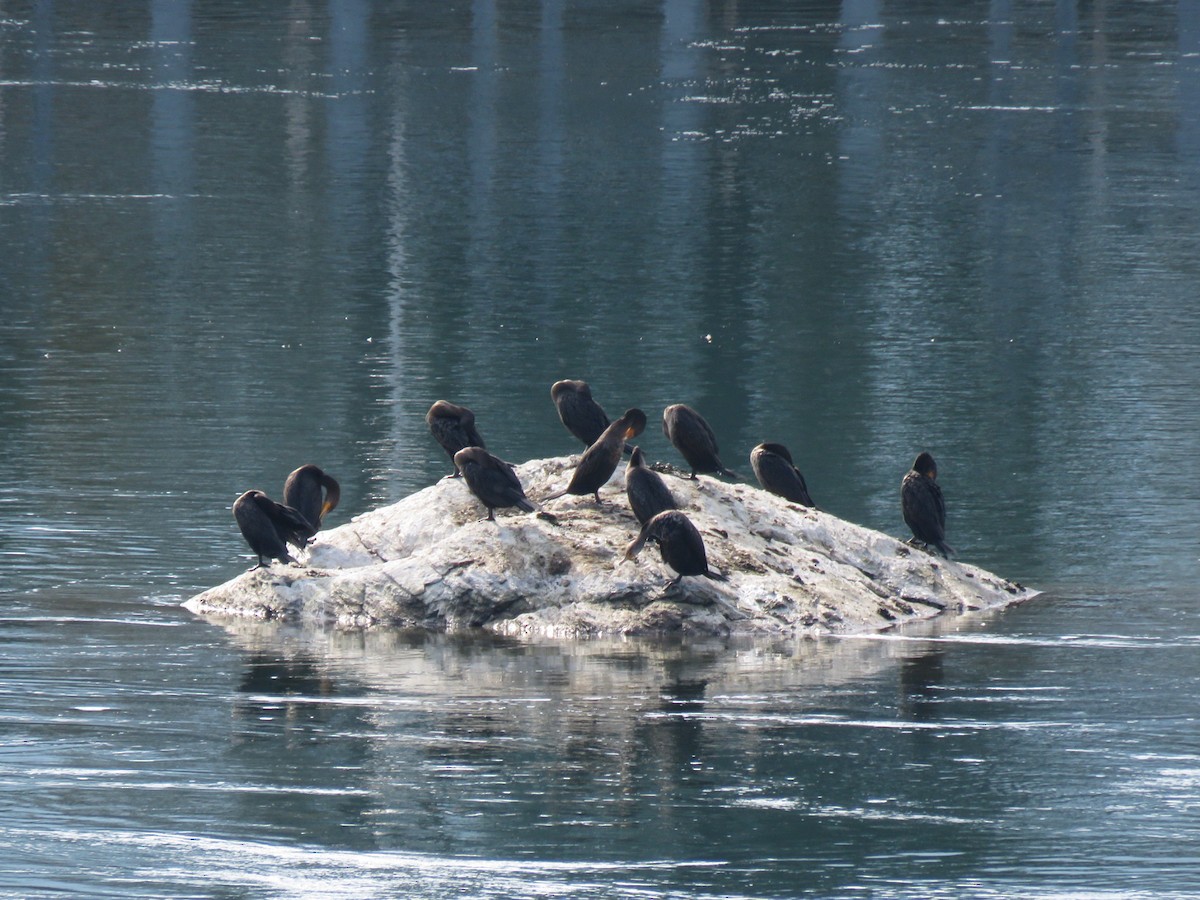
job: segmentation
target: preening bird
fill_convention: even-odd
[[[685,514],[677,510],[667,510],[657,514],[644,523],[636,539],[627,547],[624,558],[628,560],[636,557],[648,541],[657,543],[663,562],[677,573],[676,577],[668,582],[668,587],[678,583],[684,575],[697,575],[716,580],[726,580],[724,576],[709,569],[703,540],[697,528]]]
[[[287,478],[284,486],[283,503],[296,510],[307,519],[315,531],[319,530],[326,515],[337,506],[340,499],[340,487],[337,481],[317,466],[312,464],[306,464],[294,470]]]
[[[438,399],[431,407],[425,418],[431,433],[452,460],[457,452],[468,447],[487,448],[475,425],[475,415],[469,408]],[[452,477],[460,477],[460,471],[456,468]]]
[[[526,497],[520,481],[511,465],[479,447],[470,447],[459,451],[454,457],[454,462],[470,490],[487,508],[486,520],[495,521],[494,509],[516,506],[527,512],[534,512],[539,508]]]
[[[790,501],[808,507],[815,507],[802,475],[794,464],[789,451],[784,445],[776,443],[763,443],[755,447],[750,454],[750,461],[756,477],[762,487],[771,493],[781,496]]]
[[[904,521],[912,531],[914,539],[928,547],[933,546],[946,558],[954,551],[945,541],[945,523],[946,511],[943,493],[936,481],[938,470],[934,458],[927,452],[922,452],[915,460],[911,469],[903,478],[901,490],[901,502]]]
[[[735,477],[735,473],[727,469],[720,460],[718,447],[714,432],[705,419],[695,410],[684,404],[675,404],[665,408],[663,415],[663,433],[684,457],[692,470],[690,478],[695,480],[697,473],[712,473]]]
[[[251,490],[240,495],[232,506],[233,515],[243,536],[258,560],[250,571],[266,565],[264,558],[294,563],[285,545],[289,543],[302,548],[317,531],[309,521],[295,509],[272,500],[263,491]]]
[[[565,379],[555,382],[551,388],[551,396],[561,421],[568,431],[587,447],[593,445],[611,422],[603,409],[592,397],[590,387],[586,381]]]

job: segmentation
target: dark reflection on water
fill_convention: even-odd
[[[472,4],[149,2],[112,5],[0,0],[0,725],[0,891],[22,896],[773,896],[858,893],[892,896],[1186,896],[1196,861],[1197,754],[1187,700],[1195,691],[1198,440],[1195,294],[1200,208],[1200,4],[691,2]],[[966,559],[1051,590],[1053,597],[949,632],[796,646],[532,645],[477,636],[337,635],[193,621],[177,603],[248,565],[228,507],[249,486],[277,494],[292,467],[319,461],[344,487],[331,524],[420,488],[446,471],[421,417],[438,396],[472,405],[490,447],[512,460],[574,450],[547,397],[558,377],[587,377],[609,411],[689,401],[710,419],[733,468],[763,439],[789,444],[823,508],[898,535],[897,482],[919,449],[935,452],[950,506],[950,539]],[[656,459],[674,454],[652,426],[642,445]]]
[[[1018,891],[1050,897],[1103,885],[1125,897],[1151,879],[1165,895],[1192,855],[1178,856],[1198,778],[1187,700],[1198,679],[1195,637],[1164,640],[1133,634],[1051,634],[1046,625],[1088,615],[1092,603],[1050,599],[1044,603],[940,632],[803,644],[523,643],[477,636],[320,634],[255,623],[228,623],[226,633],[161,614],[157,622],[63,620],[56,668],[37,665],[46,645],[37,622],[4,623],[4,683],[38,704],[5,703],[6,739],[0,750],[2,881],[11,890],[70,861],[76,888],[114,893],[126,877],[143,893],[387,894],[402,884],[412,895],[441,896],[463,884],[479,896],[532,896],[566,891],[584,896],[635,896],[640,891],[719,896],[772,896],[857,890],[911,896]],[[1139,677],[1095,682],[1097,664]],[[1180,691],[1147,691],[1170,674]],[[131,641],[152,664],[129,659]]]

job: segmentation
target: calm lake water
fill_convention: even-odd
[[[167,0],[113,4],[0,1],[0,894],[17,897],[1200,897],[1200,564],[1200,2],[1038,2],[431,2]],[[179,603],[249,565],[228,508],[250,486],[278,495],[291,468],[316,461],[341,480],[344,499],[329,524],[411,493],[447,472],[422,416],[439,396],[471,405],[490,448],[513,461],[573,451],[547,396],[559,377],[586,377],[610,412],[687,401],[707,415],[733,468],[762,440],[788,443],[822,508],[899,536],[898,481],[921,448],[937,456],[959,556],[1047,592],[1026,606],[929,631],[800,643],[515,642],[482,635],[342,634],[195,619]],[[641,443],[651,458],[676,461],[654,426]]]

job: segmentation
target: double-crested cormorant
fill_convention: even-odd
[[[750,462],[757,479],[763,488],[792,502],[808,507],[816,507],[809,494],[804,478],[796,467],[788,450],[784,445],[776,443],[764,443],[755,447],[750,454]]]
[[[639,447],[634,447],[625,472],[626,493],[632,510],[640,524],[644,524],[651,518],[660,512],[678,508],[677,502],[659,474],[646,466],[642,452]]]
[[[487,448],[475,425],[474,413],[466,407],[454,404],[444,400],[437,400],[427,412],[426,420],[431,433],[453,461],[456,452],[469,447]],[[451,477],[459,477],[460,472],[457,468]]]
[[[901,491],[902,511],[904,520],[913,533],[914,539],[925,545],[936,547],[943,556],[947,557],[954,551],[945,542],[945,502],[940,486],[936,483],[937,465],[933,457],[927,452],[922,452],[916,459],[911,469],[903,478]]]
[[[314,532],[320,529],[324,516],[338,505],[340,498],[340,486],[334,478],[315,465],[307,464],[295,469],[287,478],[284,486],[283,503],[299,512],[313,525]]]
[[[486,520],[494,521],[494,509],[516,506],[527,512],[534,512],[537,508],[525,495],[522,485],[512,466],[480,447],[469,447],[457,452],[453,458],[469,489],[487,508]]]
[[[692,470],[691,479],[695,479],[698,473],[713,473],[736,477],[735,473],[725,468],[718,455],[718,446],[712,429],[700,414],[685,404],[674,404],[665,409],[663,415],[663,433],[683,456]]]
[[[667,510],[657,514],[644,523],[637,538],[628,546],[624,558],[628,560],[637,556],[648,540],[657,543],[664,563],[676,572],[677,576],[668,583],[668,587],[679,582],[684,575],[698,575],[717,580],[726,580],[724,576],[709,570],[703,540],[698,530],[685,514],[677,510]]]
[[[556,381],[551,388],[551,395],[560,419],[567,430],[587,447],[595,443],[610,424],[609,418],[603,409],[592,397],[589,385],[584,380],[568,380]]]
[[[245,540],[258,558],[257,564],[251,567],[251,571],[265,565],[264,558],[273,559],[286,563],[296,561],[289,555],[286,544],[290,543],[302,548],[317,531],[307,519],[292,507],[275,502],[259,490],[251,490],[242,494],[233,504],[233,515]]]
[[[567,494],[579,495],[594,494],[596,501],[600,502],[598,491],[611,477],[619,464],[627,439],[641,434],[646,424],[646,416],[640,409],[631,408],[608,426],[600,436],[584,453],[574,471],[567,487],[544,498],[548,500]]]

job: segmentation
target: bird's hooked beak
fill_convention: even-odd
[[[340,486],[336,480],[327,476],[323,481],[323,485],[325,489],[325,500],[322,506],[319,518],[323,520],[326,514],[336,507],[340,500]]]

